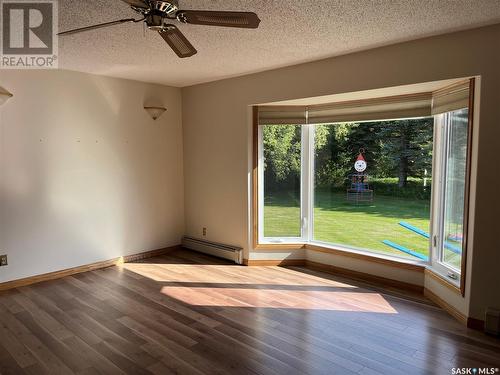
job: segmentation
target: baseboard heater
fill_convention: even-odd
[[[182,246],[185,248],[196,251],[211,255],[217,257],[227,259],[233,261],[237,264],[243,264],[243,249],[239,247],[208,241],[186,236],[184,236],[182,240]]]

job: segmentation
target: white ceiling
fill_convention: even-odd
[[[61,37],[59,41],[60,68],[181,87],[320,59],[407,40],[500,22],[500,0],[220,0],[180,0],[181,8],[190,9],[255,11],[262,21],[258,30],[248,30],[179,24],[179,27],[197,49],[199,53],[191,58],[179,59],[158,34],[143,28],[143,24],[125,24],[75,35]],[[120,0],[59,0],[60,31],[123,18],[133,17],[136,13]]]

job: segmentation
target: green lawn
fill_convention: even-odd
[[[399,222],[404,221],[429,233],[430,219],[430,202],[426,200],[375,195],[373,202],[356,204],[347,201],[345,193],[320,191],[315,193],[314,226],[314,236],[315,240],[400,256],[415,260],[417,258],[392,248],[382,243],[383,240],[388,240],[425,255],[429,256],[429,240],[400,226]],[[264,236],[269,237],[300,237],[300,203],[295,194],[286,192],[266,196],[264,211]],[[446,249],[445,255],[447,262],[460,269],[460,256]]]
[[[429,233],[430,218],[430,208],[429,201],[406,198],[395,198],[387,196],[375,195],[373,202],[356,204],[346,201],[345,193],[316,192],[314,214],[315,218],[314,233],[315,240],[334,243],[417,259],[412,256],[391,248],[381,242],[388,240],[428,256],[429,241],[425,238],[414,233],[397,224],[403,220]],[[264,211],[264,233],[265,237],[284,236],[300,236],[300,210],[298,201],[291,193],[281,193],[266,197]]]

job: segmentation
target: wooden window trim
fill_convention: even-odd
[[[475,101],[475,78],[471,78],[469,82],[469,107],[468,130],[466,165],[465,187],[464,198],[464,222],[461,267],[460,282],[460,292],[463,297],[465,297],[466,287],[466,273],[467,261],[468,237],[469,224],[470,202],[470,193],[472,162],[473,135],[475,107],[474,109]]]
[[[307,245],[303,243],[259,243],[254,246],[254,249],[259,250],[271,251],[274,250],[298,250],[305,249]]]

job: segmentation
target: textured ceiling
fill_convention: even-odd
[[[500,0],[221,0],[180,0],[181,8],[190,9],[255,11],[262,21],[258,30],[247,30],[180,24],[179,27],[197,49],[199,53],[191,58],[180,59],[174,54],[158,34],[143,28],[143,24],[125,24],[75,35],[61,37],[59,42],[60,68],[181,87],[320,59],[407,40],[500,22]],[[120,0],[59,0],[60,31],[123,18],[133,17],[136,13]]]

